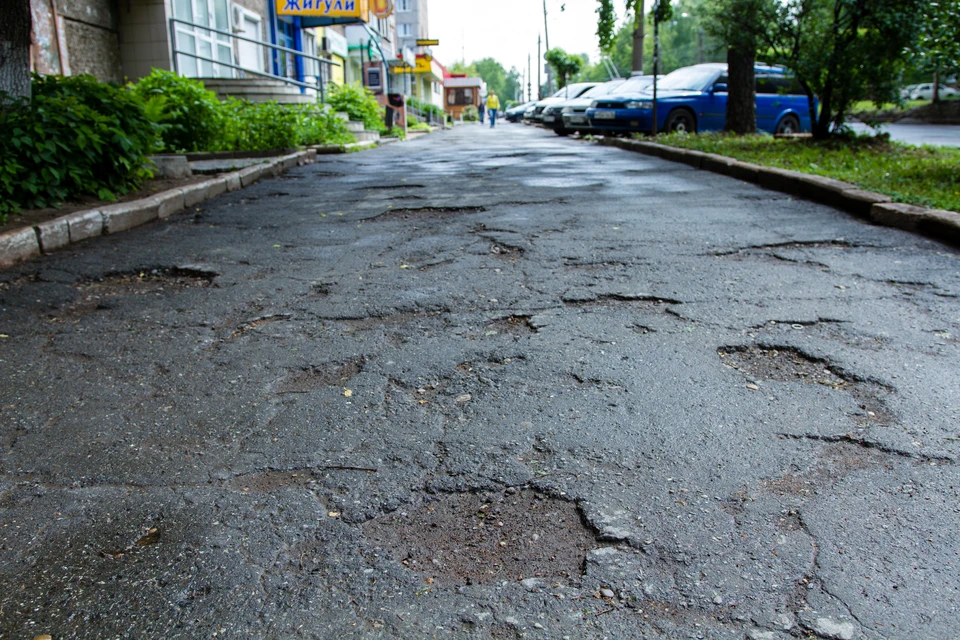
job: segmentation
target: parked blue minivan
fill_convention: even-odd
[[[724,129],[728,94],[727,65],[723,63],[706,63],[678,69],[658,80],[657,105],[658,132],[686,132],[715,131]],[[757,87],[756,96],[757,130],[777,134],[784,134],[810,131],[811,127],[807,96],[801,92],[794,79],[782,68],[757,64],[755,68]],[[592,127],[608,133],[651,132],[653,97],[651,87],[635,95],[605,96],[594,101],[586,113]]]

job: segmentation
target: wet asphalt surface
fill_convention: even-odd
[[[960,253],[933,241],[864,223],[838,211],[685,166],[574,140],[520,125],[469,126],[359,154],[330,157],[125,234],[99,239],[0,273],[0,637],[7,638],[483,638],[954,638],[960,609]]]

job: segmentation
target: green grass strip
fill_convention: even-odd
[[[762,135],[740,137],[721,133],[707,133],[695,135],[674,134],[657,136],[656,143],[717,154],[760,165],[777,167],[842,180],[863,189],[889,195],[894,201],[960,212],[960,149],[928,146],[917,147],[889,141],[882,138],[859,136],[818,141],[808,138],[785,139]]]

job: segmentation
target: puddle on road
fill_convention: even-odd
[[[603,183],[599,183],[594,179],[587,179],[575,176],[568,176],[570,177],[542,178],[524,179],[523,184],[530,187],[551,188],[575,188],[595,186],[603,186]]]
[[[583,576],[587,552],[598,546],[595,536],[585,525],[575,504],[543,495],[532,490],[507,490],[515,493],[456,494],[408,512],[396,512],[365,523],[363,528],[366,539],[372,547],[385,551],[398,562],[443,586],[483,584],[532,578],[573,583]]]

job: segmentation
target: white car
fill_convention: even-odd
[[[933,96],[933,91],[934,85],[931,83],[919,84],[911,93],[910,100],[932,100]],[[960,95],[960,91],[953,89],[942,84],[939,84],[939,95],[940,99],[950,98]]]

